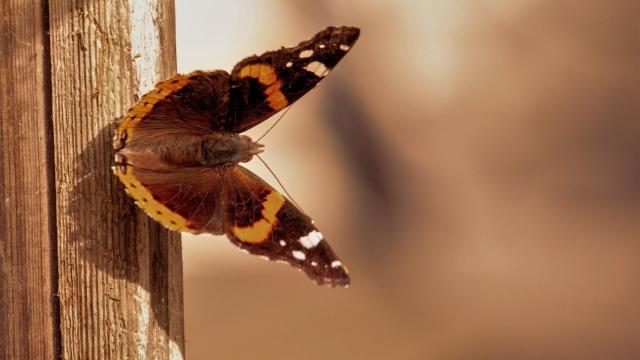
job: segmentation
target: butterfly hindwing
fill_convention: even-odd
[[[227,185],[227,208],[225,226],[227,235],[233,243],[252,254],[264,256],[271,260],[286,262],[304,272],[317,283],[333,286],[347,286],[350,280],[347,271],[320,232],[313,224],[311,219],[279,193],[250,171],[240,166],[236,166],[225,174]]]
[[[225,189],[223,185],[223,176],[224,168],[186,167],[180,167],[150,170],[125,164],[118,164],[112,169],[124,185],[127,192],[147,214],[166,227],[172,230],[197,234],[201,233],[224,234],[223,224],[225,209]]]
[[[256,125],[294,102],[318,84],[352,47],[359,35],[359,29],[351,27],[330,27],[316,34],[312,39],[303,42],[293,47],[267,52],[259,56],[251,56],[238,63],[234,68],[231,74],[230,108],[229,113],[231,127],[227,130],[235,132],[242,132]]]
[[[147,146],[158,138],[172,136],[178,140],[182,136],[200,135],[204,133],[215,131],[222,131],[228,126],[229,90],[229,73],[220,70],[206,72],[202,71],[197,71],[184,75],[179,74],[157,84],[154,89],[147,93],[130,109],[128,113],[118,125],[114,139],[114,147],[116,151],[126,147]]]

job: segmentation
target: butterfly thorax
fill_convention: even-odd
[[[231,166],[236,165],[241,162],[247,162],[251,160],[253,156],[263,151],[263,145],[253,142],[248,136],[235,134],[221,133],[214,133],[206,137],[202,142],[200,151],[194,152],[202,166],[212,167],[221,166]]]

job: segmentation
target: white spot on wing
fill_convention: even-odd
[[[291,62],[287,62],[285,65],[287,68],[292,67],[293,63]]]
[[[305,260],[306,258],[304,252],[296,250],[295,249],[292,253],[293,257],[299,260]]]
[[[307,49],[308,50],[304,50],[299,53],[299,58],[308,58],[312,56],[314,52],[313,50]]]
[[[318,47],[322,49],[326,47],[325,46],[324,44],[319,44]]]
[[[317,262],[316,261],[312,261],[311,264],[311,265],[315,267],[316,265],[317,267]]]
[[[286,242],[284,240],[280,240],[279,243],[282,247],[286,246]]]
[[[341,261],[336,260],[332,262],[331,265],[332,268],[337,268],[342,266],[342,265]]]
[[[316,61],[309,63],[304,69],[315,74],[317,76],[321,77],[325,76],[328,72],[328,69],[323,63]]]
[[[348,51],[350,48],[349,46],[345,44],[341,44],[339,47],[340,49],[344,51]]]
[[[323,234],[316,230],[312,230],[310,233],[305,236],[301,237],[298,241],[306,248],[309,249],[315,247],[319,242],[323,240]]]

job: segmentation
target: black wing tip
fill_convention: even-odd
[[[346,276],[342,276],[330,278],[324,278],[319,280],[317,279],[315,280],[317,285],[323,286],[327,286],[333,288],[347,288],[350,286],[351,282],[349,275],[344,275]]]
[[[324,283],[324,285],[328,285],[329,287],[336,288],[347,288],[349,287],[351,283],[350,277],[347,273],[346,275],[340,277],[332,278],[328,281]]]
[[[346,288],[350,286],[351,280],[348,271],[340,261],[335,260],[330,264],[326,264],[323,269],[312,268],[305,266],[303,270],[317,285],[324,286],[328,286],[334,288]]]
[[[356,27],[348,26],[330,26],[321,31],[314,36],[314,40],[326,39],[326,40],[330,39],[333,41],[337,41],[341,44],[346,45],[350,47],[356,42],[359,37],[360,33],[360,29]]]
[[[361,30],[357,27],[351,26],[329,26],[320,33],[327,32],[331,34],[338,34],[347,37],[353,37],[357,38],[359,35]]]

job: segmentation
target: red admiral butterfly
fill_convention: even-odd
[[[263,151],[263,146],[240,133],[258,124],[290,105],[314,87],[352,47],[359,35],[359,29],[350,27],[330,27],[296,46],[249,57],[238,63],[230,74],[225,71],[197,71],[184,75],[177,75],[156,85],[155,89],[144,95],[118,126],[114,141],[116,165],[113,169],[128,193],[147,214],[171,230],[194,233],[226,234],[233,243],[251,253],[286,262],[302,270],[317,283],[333,286],[347,286],[350,280],[347,271],[308,216],[256,175],[238,164]]]

